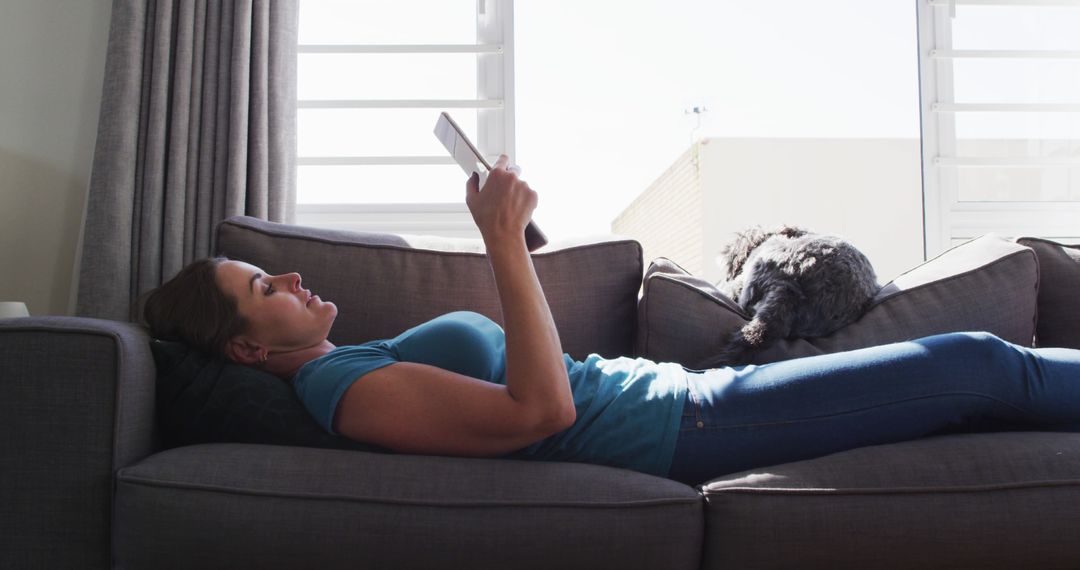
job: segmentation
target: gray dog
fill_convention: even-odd
[[[816,234],[798,227],[782,226],[770,232],[757,226],[738,233],[734,241],[721,250],[720,259],[726,279],[717,284],[721,291],[734,300],[753,318],[750,322],[734,332],[718,352],[703,363],[704,368],[746,364],[755,352],[782,338],[825,336],[858,319],[879,289],[874,270],[868,259],[850,243],[838,237]]]

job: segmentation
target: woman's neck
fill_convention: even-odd
[[[258,367],[264,371],[275,375],[285,380],[289,380],[304,364],[333,350],[336,346],[324,339],[322,342],[313,346],[291,351],[270,353],[267,360]]]

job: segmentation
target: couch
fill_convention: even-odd
[[[171,446],[157,421],[155,363],[146,329],[137,324],[73,317],[34,317],[0,321],[0,458],[0,568],[672,568],[1080,568],[1080,434],[1030,430],[987,433],[945,433],[909,442],[856,449],[806,461],[721,475],[695,486],[623,469],[587,464],[430,456],[232,441]],[[215,250],[275,272],[297,270],[307,286],[340,307],[330,341],[344,343],[388,337],[441,313],[466,308],[502,322],[494,280],[479,240],[350,232],[282,225],[239,216],[219,224]],[[1057,346],[1080,346],[1080,258],[1076,249],[1043,240],[1012,240],[987,236],[952,249],[888,283],[863,319],[824,339],[787,340],[757,358],[766,361],[827,352],[952,330],[986,330],[1022,344],[1040,343],[1043,329]],[[552,242],[533,256],[566,352],[578,360],[593,352],[606,356],[631,355],[693,367],[725,333],[747,317],[712,286],[661,257],[645,268],[639,243],[620,236],[599,236],[580,241]]]

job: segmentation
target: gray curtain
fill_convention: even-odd
[[[293,223],[295,206],[297,0],[114,0],[101,108],[84,225],[76,315],[117,320],[136,320],[137,297],[175,275],[185,264],[214,252],[214,229],[217,222],[232,215],[247,215],[271,221]]]

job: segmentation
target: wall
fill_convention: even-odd
[[[694,144],[685,152],[626,208],[611,224],[611,233],[632,236],[642,244],[644,269],[648,269],[650,262],[657,257],[667,257],[692,274],[702,274],[702,230],[703,212],[702,189],[699,173],[698,154],[700,145]]]
[[[25,301],[32,315],[72,315],[73,276],[96,132],[103,77],[111,3],[107,0],[3,0],[0,4],[0,277],[0,301]]]
[[[720,277],[715,257],[721,246],[729,241],[733,232],[753,223],[767,227],[784,223],[806,227],[818,232],[844,236],[865,253],[874,266],[880,282],[884,283],[923,261],[922,195],[920,147],[918,139],[845,139],[717,138],[704,140],[700,152],[702,185],[706,212],[704,244],[706,248],[704,277],[713,282]]]

